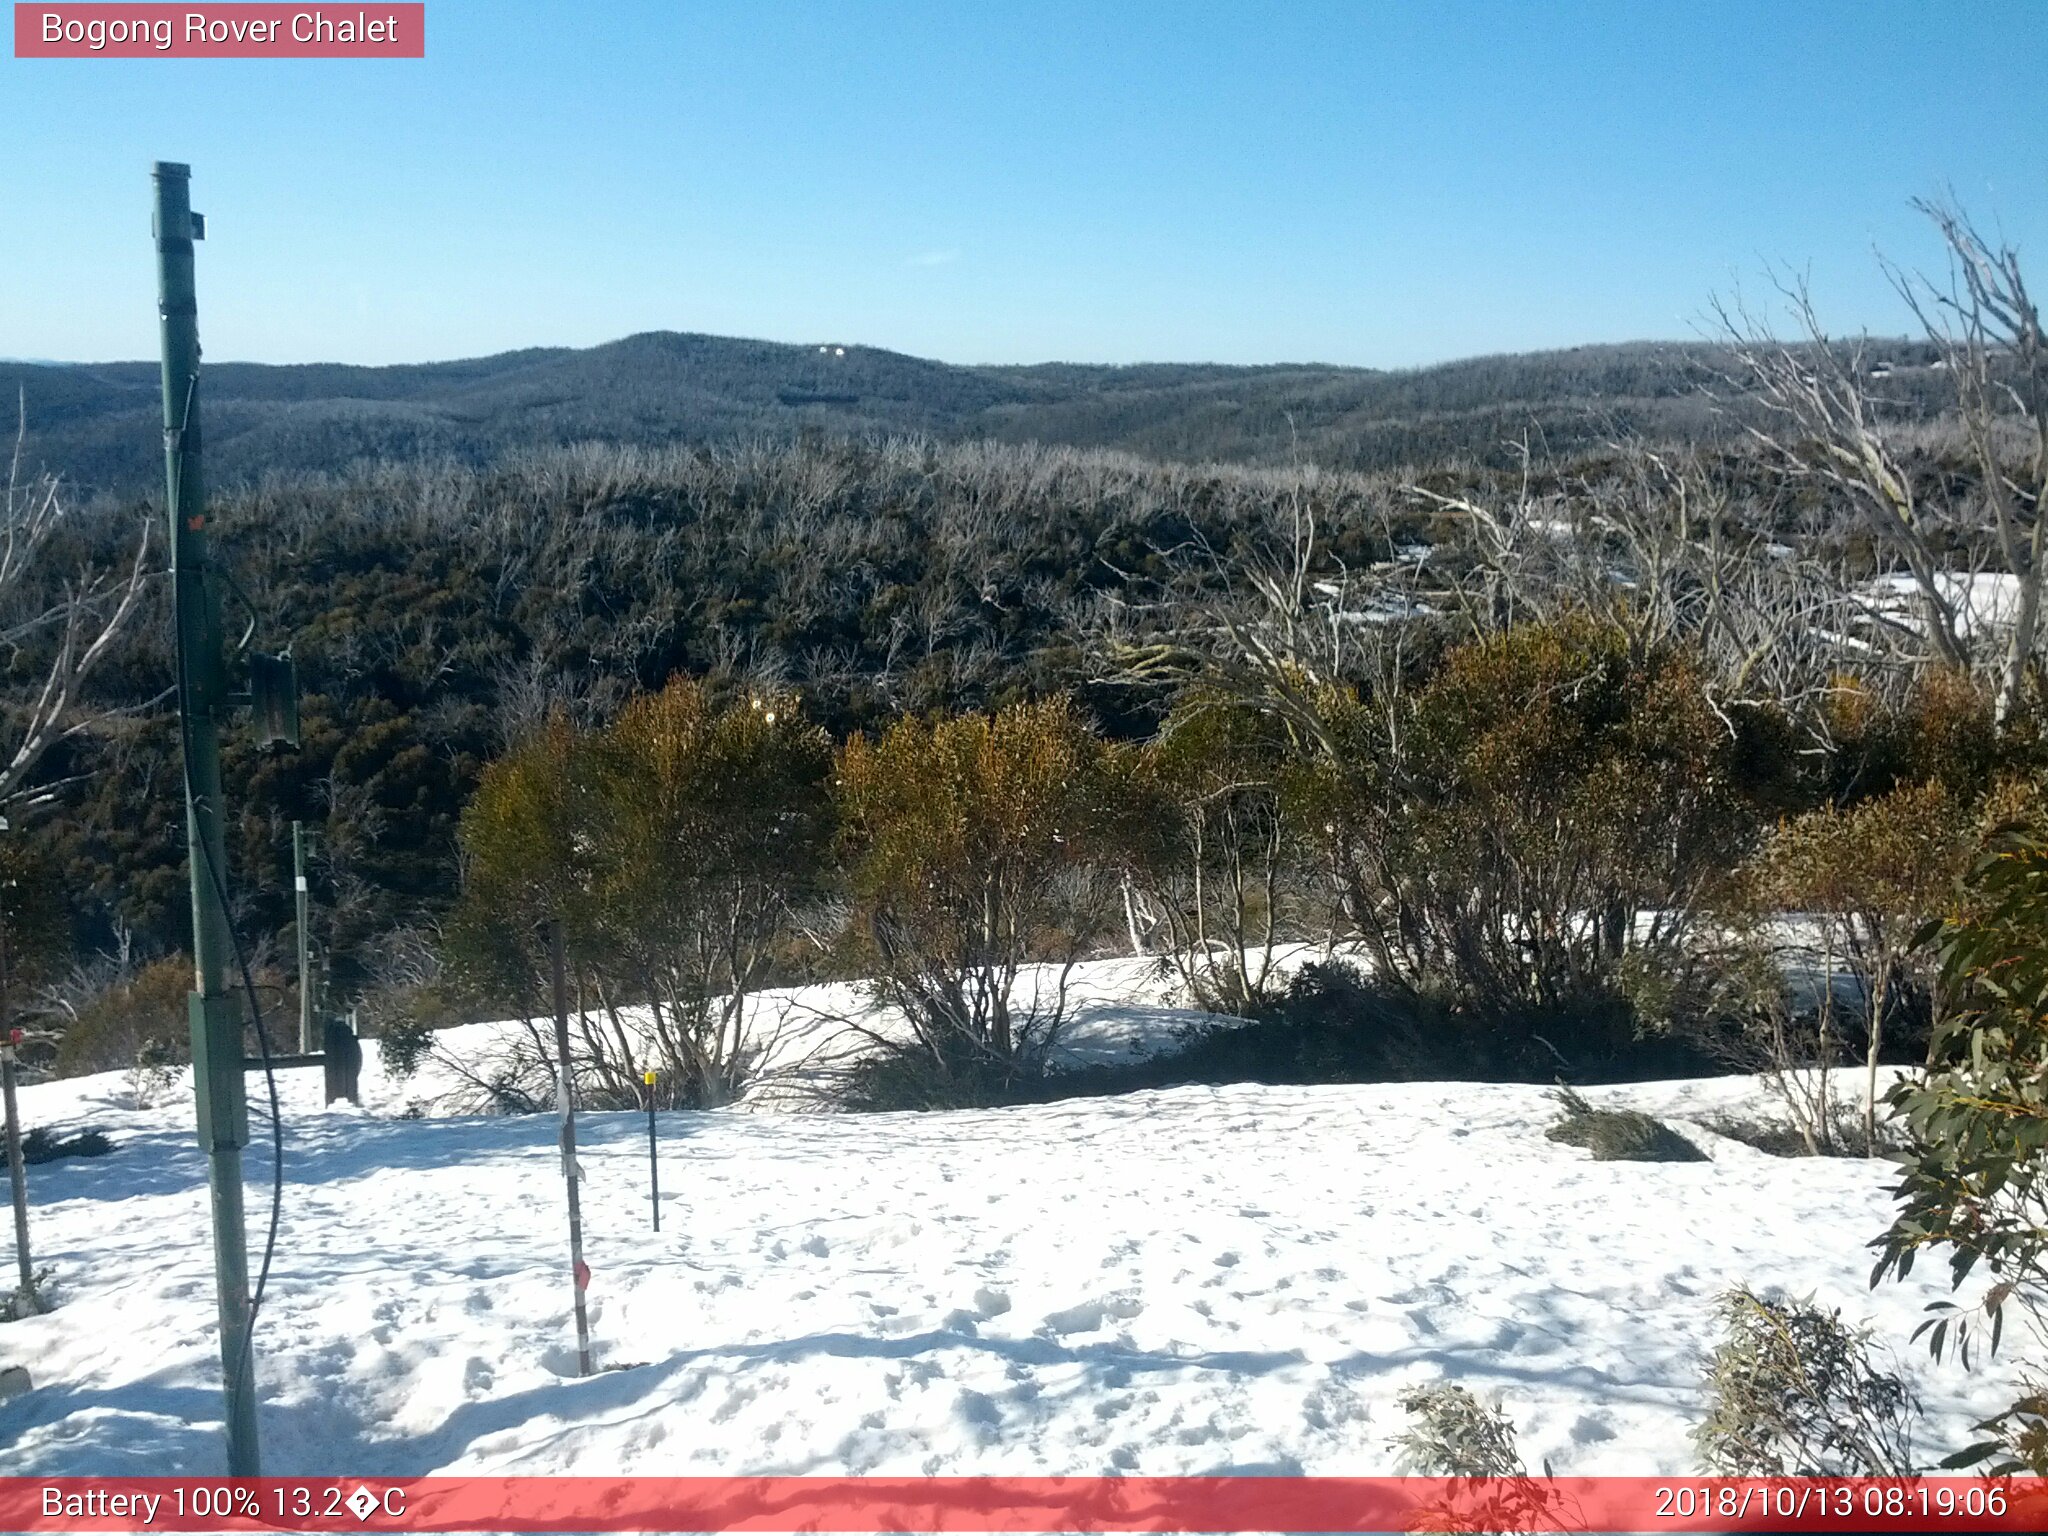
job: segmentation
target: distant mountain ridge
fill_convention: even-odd
[[[536,348],[459,361],[395,366],[210,364],[204,378],[209,477],[222,484],[270,473],[337,469],[359,459],[450,455],[476,461],[521,446],[593,439],[643,443],[769,436],[915,433],[1123,449],[1158,458],[1282,463],[1295,455],[1332,467],[1364,469],[1504,455],[1506,440],[1532,434],[1559,451],[1602,439],[1618,427],[1660,437],[1711,434],[1715,422],[1700,389],[1715,359],[1711,347],[1637,342],[1481,358],[1398,372],[1301,363],[1249,366],[1208,364],[957,366],[864,346],[803,345],[655,331],[584,349]],[[56,365],[0,361],[0,392],[27,399],[29,461],[87,487],[126,493],[153,487],[162,472],[158,367],[154,362]],[[1873,342],[1871,356],[1911,369],[1925,349],[1906,342]]]

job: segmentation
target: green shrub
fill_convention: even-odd
[[[1937,783],[1954,799],[1967,802],[1983,794],[2001,771],[2010,771],[2025,748],[2022,739],[1998,731],[1990,689],[1963,669],[1931,666],[1916,677],[1903,698],[1888,702],[1863,681],[1843,675],[1833,679],[1825,707],[1824,728],[1835,749],[1829,757],[1827,793],[1832,800],[1845,803],[1920,784]]]
[[[1429,1477],[1510,1478],[1528,1475],[1516,1445],[1514,1427],[1499,1405],[1483,1405],[1468,1389],[1454,1384],[1438,1383],[1405,1391],[1398,1401],[1413,1422],[1393,1443],[1405,1474]]]
[[[2013,828],[1999,835],[1967,879],[1963,909],[1929,937],[1940,960],[1941,1010],[1924,1079],[1901,1079],[1887,1098],[1910,1134],[1894,1223],[1875,1245],[1881,1253],[1872,1278],[1906,1277],[1921,1251],[1945,1250],[1954,1289],[1981,1265],[1991,1282],[1974,1308],[1937,1301],[1919,1331],[1937,1357],[1952,1344],[1968,1365],[1978,1325],[1988,1324],[1992,1349],[1998,1346],[2009,1311],[2029,1326],[2036,1352],[2026,1365],[2037,1374],[2048,1342],[2048,840],[2033,832]],[[2012,1408],[1979,1426],[1989,1437],[1950,1460],[1956,1466],[1996,1459],[2000,1469],[2048,1475],[2048,1396],[2036,1381]]]
[[[1467,1480],[1415,1514],[1410,1529],[1445,1531],[1571,1530],[1575,1526],[1556,1490],[1547,1483],[1552,1471],[1546,1462],[1541,1480],[1527,1472],[1517,1447],[1514,1428],[1498,1402],[1485,1406],[1463,1386],[1441,1383],[1404,1391],[1399,1401],[1412,1420],[1407,1430],[1392,1441],[1401,1469],[1409,1475]]]
[[[925,1085],[917,1094],[960,1091],[963,1102],[980,1102],[991,1087],[1039,1075],[1066,1021],[1068,973],[1106,922],[1109,905],[1101,876],[1113,853],[1111,794],[1102,744],[1062,700],[934,721],[900,720],[875,740],[856,736],[841,753],[837,783],[848,873],[875,1000],[899,1014],[910,1028],[907,1040],[869,1032],[873,1052],[900,1057],[895,1080]],[[1033,960],[1048,964],[1035,987],[1018,988],[1019,973]]]
[[[704,1108],[731,1100],[754,1066],[750,1005],[770,979],[784,936],[830,883],[832,750],[824,732],[803,718],[793,698],[756,694],[718,707],[706,687],[678,678],[658,693],[637,696],[596,740],[592,766],[603,821],[594,829],[610,966],[653,1014],[659,1087],[675,1105]],[[633,1061],[626,1057],[628,1100],[640,1091]]]
[[[1312,927],[1297,806],[1283,793],[1300,755],[1288,732],[1276,718],[1247,704],[1194,690],[1180,699],[1156,738],[1112,757],[1122,788],[1122,856],[1132,948],[1143,951],[1152,937],[1192,1002],[1210,1011],[1252,1016],[1273,1000],[1278,984],[1276,946],[1281,940],[1305,937]]]
[[[168,1067],[190,1060],[188,999],[194,981],[190,961],[167,957],[115,977],[76,1005],[62,1025],[56,1053],[56,1069],[61,1076],[134,1068],[145,1055]]]
[[[830,747],[822,732],[802,719],[790,700],[753,697],[719,707],[698,682],[679,677],[660,692],[637,697],[603,730],[584,730],[562,717],[487,768],[460,825],[465,867],[463,894],[449,926],[450,982],[479,998],[509,998],[532,1019],[550,1011],[546,924],[559,919],[575,1002],[574,1060],[586,1103],[630,1108],[643,1102],[642,1073],[657,1070],[659,1101],[688,1108],[725,1103],[739,1091],[754,1059],[746,1028],[749,1006],[767,980],[796,908],[815,896],[828,878]],[[651,1029],[639,1030],[623,1013],[637,1004],[651,1013]],[[536,1049],[527,1062],[542,1071],[550,1052]]]
[[[1234,1068],[1229,1079],[1312,1083],[1422,1080],[1462,1076],[1488,1057],[1484,1030],[1430,999],[1380,983],[1344,961],[1313,961],[1291,975],[1284,996],[1260,1009],[1252,1025],[1203,1031],[1182,1054],[1186,1062],[1215,1074]]]
[[[1060,1068],[1012,1085],[1007,1103],[1103,1095],[1195,1084],[1215,1086],[1235,1083],[1310,1084],[1484,1079],[1493,1071],[1487,1031],[1434,1001],[1394,987],[1381,986],[1344,962],[1312,962],[1294,973],[1285,996],[1264,1006],[1253,1020],[1223,1019],[1184,1027],[1170,1048],[1137,1060]]]
[[[870,1042],[870,1047],[842,1067],[832,1085],[830,1097],[839,1108],[861,1112],[931,1111],[980,1108],[1039,1101],[1063,1095],[1054,1090],[1057,1074],[1041,1075],[1008,1067],[982,1052],[956,1051],[935,1052],[896,1042],[880,1045]],[[1131,1091],[1121,1083],[1107,1092]]]
[[[1765,918],[1791,912],[1817,934],[1820,983],[1815,1000],[1816,1055],[1826,1061],[1844,1035],[1860,1035],[1866,1080],[1863,1138],[1866,1153],[1874,1155],[1877,1144],[1877,1073],[1888,1037],[1925,1040],[1930,1011],[1928,966],[1920,963],[1912,940],[1942,910],[1976,843],[1970,811],[1938,779],[1897,787],[1844,808],[1823,807],[1779,824],[1746,872],[1747,898]],[[1842,1005],[1832,979],[1840,972],[1853,978],[1856,996],[1850,1018],[1838,1018]]]
[[[426,1058],[433,1044],[433,1027],[423,1019],[408,1015],[387,1018],[377,1034],[377,1049],[380,1062],[387,1073],[402,1080],[412,1077]]]
[[[1704,1471],[1717,1476],[1911,1476],[1915,1471],[1912,1452],[1917,1403],[1901,1378],[1872,1364],[1869,1334],[1846,1327],[1838,1312],[1823,1311],[1806,1302],[1766,1299],[1739,1288],[1720,1299],[1726,1333],[1710,1359],[1707,1373],[1708,1415],[1692,1434]]]
[[[1657,1119],[1635,1110],[1598,1110],[1569,1088],[1561,1087],[1555,1096],[1563,1112],[1559,1120],[1546,1131],[1547,1139],[1591,1150],[1595,1160],[1617,1160],[1672,1162],[1705,1160],[1705,1153]]]
[[[30,1164],[41,1164],[72,1157],[96,1157],[109,1154],[115,1146],[105,1132],[93,1126],[67,1137],[58,1135],[45,1127],[33,1127],[21,1138],[21,1148],[24,1161]]]
[[[179,1088],[183,1074],[182,1062],[189,1057],[189,1049],[181,1050],[166,1040],[154,1038],[146,1041],[138,1050],[126,1076],[132,1102],[136,1108],[149,1108],[161,1103]]]
[[[1370,1083],[1404,1081],[1544,1081],[1554,1078],[1559,1062],[1530,1037],[1553,1026],[1537,1014],[1523,1019],[1524,1029],[1508,1028],[1401,987],[1380,982],[1343,961],[1318,961],[1296,970],[1283,997],[1264,1005],[1253,1020],[1223,1019],[1182,1029],[1172,1047],[1138,1060],[1064,1067],[1010,1085],[995,1102],[1034,1102],[1190,1085]],[[1642,1044],[1640,1061],[1605,1060],[1610,1068],[1644,1067],[1649,1075],[1672,1075],[1670,1065],[1687,1059],[1654,1041]]]
[[[1693,658],[1672,647],[1639,648],[1622,629],[1587,617],[1513,629],[1458,647],[1419,691],[1369,701],[1326,689],[1323,706],[1332,748],[1298,783],[1301,824],[1321,829],[1330,871],[1376,974],[1510,1024],[1544,1010],[1565,1033],[1552,1044],[1567,1057],[1581,1053],[1574,1016],[1595,1024],[1583,1046],[1597,1053],[1617,1047],[1605,1013],[1574,1011],[1619,997],[1624,961],[1677,956],[1703,892],[1747,841],[1754,817],[1736,782],[1742,744],[1715,710]]]

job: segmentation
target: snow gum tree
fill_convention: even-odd
[[[487,770],[461,824],[465,888],[451,927],[451,948],[475,990],[513,997],[536,1014],[547,964],[541,925],[560,919],[574,979],[578,1065],[598,1103],[640,1103],[642,1072],[653,1067],[664,1103],[701,1107],[726,1101],[739,1089],[752,1057],[746,1014],[789,931],[793,906],[821,887],[830,844],[829,742],[786,701],[752,698],[718,708],[698,682],[679,678],[659,693],[640,696],[602,730],[580,730],[559,717]]]
[[[540,1022],[547,993],[547,923],[562,922],[565,952],[579,970],[603,950],[605,937],[595,902],[596,877],[588,828],[592,820],[587,740],[565,716],[556,714],[522,744],[487,766],[461,819],[459,836],[463,859],[463,889],[447,929],[448,966],[458,988],[490,1001],[515,1003],[525,1022],[524,1039],[469,1076],[489,1106],[514,1112],[535,1111],[545,1104],[555,1054]]]
[[[1633,645],[1624,630],[1582,615],[1521,627],[1458,646],[1428,683],[1411,693],[1371,700],[1330,690],[1324,709],[1336,747],[1303,782],[1303,820],[1318,828],[1344,908],[1381,976],[1496,1014],[1611,995],[1624,958],[1645,951],[1676,952],[1706,887],[1743,831],[1734,741],[1683,650]]]
[[[1178,704],[1157,738],[1117,756],[1125,803],[1126,893],[1133,948],[1142,949],[1146,929],[1163,942],[1162,962],[1175,968],[1190,996],[1203,1006],[1227,1012],[1247,1012],[1268,1000],[1275,987],[1276,944],[1309,931],[1301,871],[1301,837],[1286,790],[1303,757],[1280,720],[1245,703],[1195,692]]]
[[[600,870],[599,902],[621,973],[651,1012],[657,1055],[676,1101],[705,1107],[731,1098],[750,1058],[749,1002],[771,972],[796,911],[822,893],[830,877],[830,744],[823,731],[803,720],[790,700],[758,697],[718,710],[698,683],[679,678],[660,693],[636,698],[594,743],[595,782],[603,819],[592,835]]]
[[[1109,798],[1103,745],[1062,699],[982,714],[897,722],[876,738],[854,737],[840,756],[838,787],[849,879],[863,936],[872,947],[873,989],[910,1026],[911,1044],[876,1040],[908,1108],[983,1098],[1040,1067],[1066,1021],[1068,973],[1102,925]],[[1032,985],[1019,986],[1020,971],[1031,960],[1050,962]]]
[[[1752,900],[1764,911],[1791,913],[1819,954],[1814,1021],[1822,1070],[1812,1078],[1822,1101],[1810,1130],[1825,1140],[1833,1130],[1825,1104],[1825,1067],[1833,1064],[1833,1044],[1845,1033],[1833,977],[1843,969],[1854,979],[1867,1078],[1864,1121],[1865,1153],[1875,1156],[1877,1137],[1877,1073],[1891,1017],[1913,1012],[1925,989],[1914,938],[1945,906],[1976,842],[1966,809],[1938,779],[1893,789],[1845,808],[1822,807],[1783,822],[1772,832],[1748,874]],[[1780,1077],[1786,1064],[1770,1060],[1765,1070]]]

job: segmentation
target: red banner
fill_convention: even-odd
[[[1142,1477],[1104,1478],[621,1477],[352,1479],[0,1478],[0,1529],[15,1532],[359,1531],[364,1532],[1343,1532],[1435,1530],[1634,1532],[2048,1531],[2048,1480],[1945,1477],[1905,1479]]]
[[[424,58],[424,3],[378,3],[296,5],[265,3],[189,4],[63,3],[14,5],[16,58]]]

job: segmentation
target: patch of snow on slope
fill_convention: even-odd
[[[1506,1085],[1187,1088],[997,1111],[865,1116],[722,1112],[661,1115],[662,1232],[650,1231],[642,1115],[581,1116],[587,1258],[600,1375],[574,1378],[564,1207],[552,1117],[393,1120],[409,1089],[386,1080],[371,1056],[368,1112],[317,1107],[318,1073],[285,1073],[288,1146],[283,1232],[258,1335],[266,1468],[276,1474],[546,1473],[1387,1473],[1405,1387],[1446,1378],[1504,1399],[1529,1460],[1584,1474],[1686,1472],[1717,1293],[1737,1282],[1816,1298],[1892,1339],[1933,1413],[1932,1460],[2013,1391],[2009,1371],[1933,1367],[1904,1341],[1942,1285],[1937,1264],[1872,1293],[1866,1244],[1889,1221],[1892,1166],[1878,1160],[1779,1160],[1698,1129],[1717,1112],[1761,1106],[1758,1085],[1741,1079],[1589,1089],[1591,1099],[1666,1113],[1712,1157],[1690,1164],[1600,1163],[1543,1137],[1554,1111],[1542,1088]],[[190,1098],[135,1110],[118,1073],[26,1088],[29,1123],[109,1128],[114,1154],[31,1169],[36,1250],[55,1273],[56,1311],[0,1329],[0,1359],[29,1365],[36,1389],[0,1406],[5,1466],[40,1475],[218,1471],[224,1468],[204,1162],[193,1141]],[[252,1232],[259,1241],[270,1165],[262,1125],[247,1158]]]

